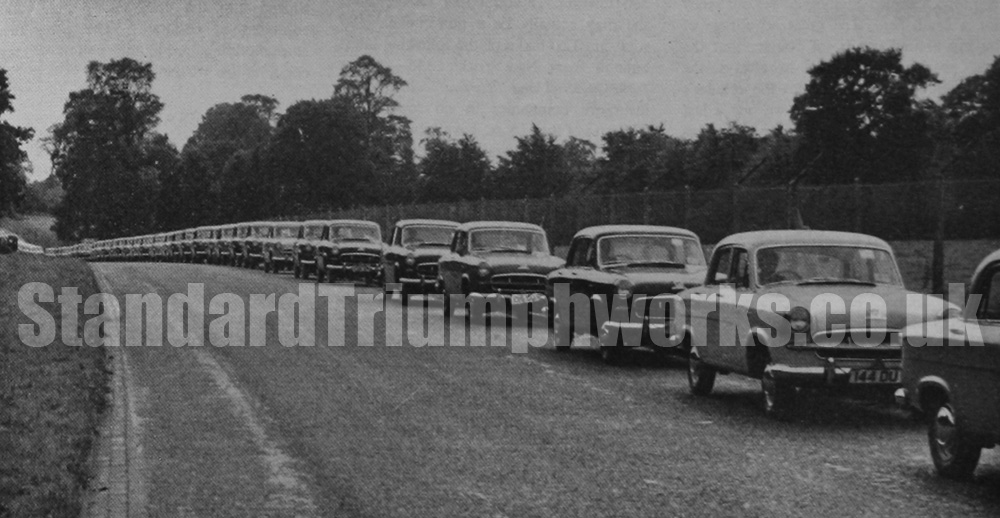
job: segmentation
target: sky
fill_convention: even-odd
[[[938,74],[942,83],[925,94],[937,98],[967,76],[985,71],[1000,50],[1000,3],[995,0],[765,0],[743,1],[681,0],[513,0],[486,2],[451,0],[286,0],[282,1],[180,0],[4,0],[0,13],[0,68],[8,70],[15,110],[6,120],[36,129],[36,137],[27,147],[37,180],[48,175],[52,167],[39,141],[60,118],[69,93],[84,88],[86,63],[128,57],[151,63],[157,76],[153,88],[165,104],[159,128],[180,149],[209,107],[253,93],[275,96],[284,108],[299,100],[329,97],[341,67],[367,53],[409,83],[396,97],[418,143],[427,127],[440,127],[455,136],[471,133],[493,158],[516,146],[515,136],[528,134],[532,123],[562,139],[573,136],[601,144],[601,134],[621,128],[663,124],[669,134],[688,139],[707,123],[751,125],[763,133],[779,124],[790,126],[788,111],[795,96],[804,90],[809,68],[849,47],[902,48],[904,63],[920,62]]]

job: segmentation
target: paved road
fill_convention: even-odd
[[[144,484],[150,516],[799,516],[1000,516],[1000,455],[987,451],[975,482],[959,483],[942,480],[933,475],[921,428],[889,405],[821,399],[801,407],[792,422],[775,422],[762,417],[754,404],[757,384],[735,377],[722,377],[712,398],[688,396],[683,364],[635,351],[622,366],[607,367],[590,351],[559,353],[548,347],[517,355],[502,347],[385,347],[380,324],[374,326],[375,347],[358,347],[352,340],[373,334],[348,322],[345,346],[327,346],[326,320],[316,321],[316,348],[281,347],[275,323],[267,326],[265,347],[127,348],[142,429]],[[291,293],[297,288],[295,279],[239,269],[193,265],[99,264],[94,268],[108,279],[116,294],[155,292],[165,295],[186,291],[186,282],[206,282],[206,294]]]

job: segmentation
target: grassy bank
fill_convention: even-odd
[[[61,244],[51,230],[51,227],[55,221],[51,215],[40,214],[38,215],[22,215],[11,217],[0,218],[0,228],[4,228],[18,235],[24,240],[30,243],[45,247],[59,246]]]
[[[89,267],[82,261],[22,254],[0,256],[0,516],[30,516],[77,517],[80,511],[80,498],[87,481],[87,461],[105,401],[109,375],[106,365],[106,351],[100,348],[63,346],[58,337],[55,344],[40,348],[26,347],[18,337],[18,324],[31,322],[18,309],[17,292],[26,282],[43,282],[52,286],[57,296],[62,286],[76,286],[84,298],[98,290]],[[60,313],[53,304],[44,305],[59,323]]]

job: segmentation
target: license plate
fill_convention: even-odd
[[[901,369],[855,369],[850,372],[849,382],[853,384],[892,384],[899,383],[901,379]]]
[[[511,305],[518,305],[531,303],[542,302],[546,299],[545,295],[537,293],[530,294],[515,294],[511,296]]]

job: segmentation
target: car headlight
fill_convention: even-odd
[[[616,283],[616,291],[618,296],[626,298],[630,297],[632,295],[633,287],[631,284],[626,281]]]
[[[794,332],[804,332],[808,330],[810,325],[810,314],[808,310],[803,307],[795,307],[788,313],[787,317],[790,323],[791,329]]]
[[[413,255],[409,255],[406,259],[406,264],[410,266],[413,266],[416,262],[415,258]]]
[[[333,247],[330,252],[330,255],[333,256],[337,256],[340,252],[339,248],[335,247]]]
[[[490,270],[487,264],[483,263],[483,264],[479,265],[478,272],[479,277],[481,278],[488,277],[490,274]]]

